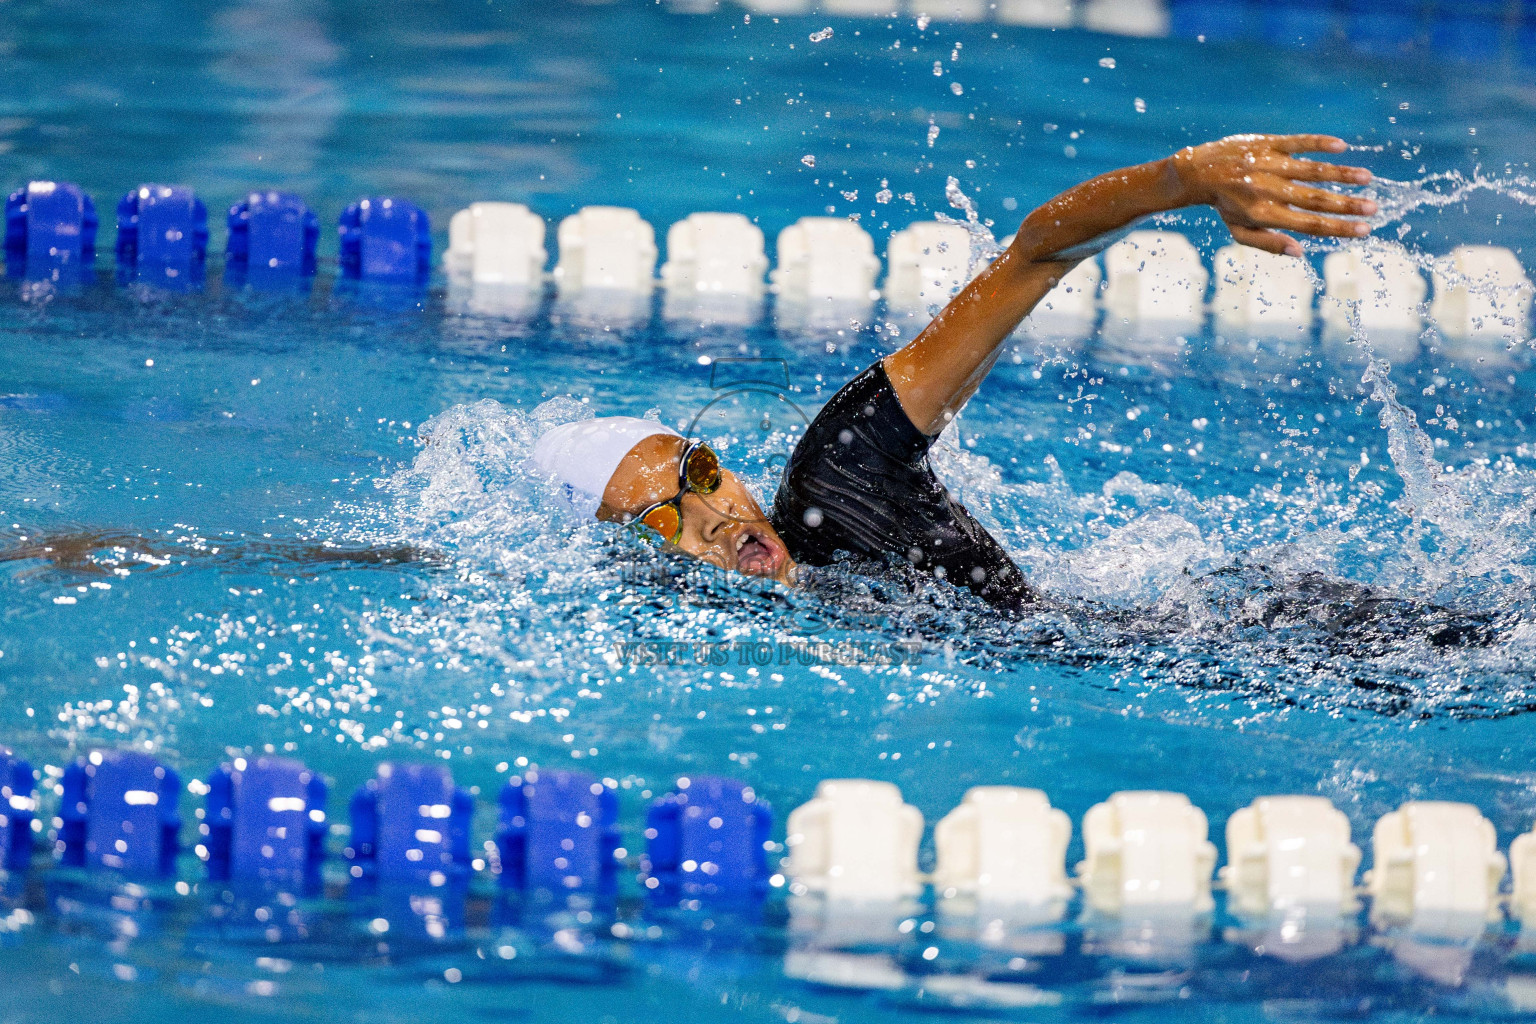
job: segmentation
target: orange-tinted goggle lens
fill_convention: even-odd
[[[708,446],[700,444],[695,446],[689,454],[683,471],[689,488],[699,494],[711,494],[721,485],[721,469],[718,455]]]
[[[679,510],[673,505],[665,504],[647,510],[641,518],[642,524],[654,531],[668,542],[675,542],[681,531],[681,518]]]

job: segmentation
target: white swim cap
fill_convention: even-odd
[[[560,485],[563,495],[578,512],[590,516],[595,515],[601,503],[605,489],[622,460],[643,440],[656,435],[680,436],[677,432],[656,421],[624,416],[610,416],[560,425],[544,432],[535,443],[532,460],[539,470]]]

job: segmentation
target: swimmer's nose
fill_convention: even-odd
[[[715,543],[733,522],[729,514],[732,510],[727,503],[716,502],[712,499],[706,500],[694,494],[701,525],[701,538],[707,543]]]

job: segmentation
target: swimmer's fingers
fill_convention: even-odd
[[[1242,244],[1276,254],[1297,257],[1303,256],[1303,250],[1296,240],[1280,232],[1249,227],[1228,223],[1229,229],[1234,239]]]
[[[1327,237],[1360,237],[1369,233],[1370,227],[1367,223],[1342,219],[1295,209],[1276,201],[1264,201],[1247,210],[1248,226],[1280,229]]]
[[[1348,147],[1344,139],[1324,134],[1296,134],[1294,135],[1270,135],[1264,137],[1266,144],[1271,148],[1283,153],[1322,152],[1345,152]]]
[[[1365,168],[1276,155],[1262,164],[1264,169],[1285,178],[1300,181],[1334,182],[1345,184],[1370,184],[1374,176]]]
[[[1377,204],[1368,198],[1353,196],[1297,184],[1287,181],[1275,182],[1270,190],[1276,197],[1293,206],[1306,210],[1325,213],[1335,213],[1359,216],[1369,216],[1377,212]]]

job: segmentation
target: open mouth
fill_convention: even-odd
[[[744,529],[736,536],[736,569],[744,574],[760,576],[772,576],[776,573],[783,558],[783,551],[778,545],[765,536],[750,529]]]

